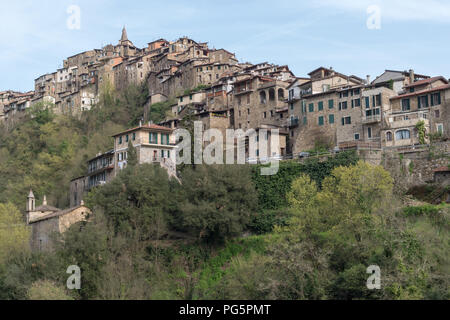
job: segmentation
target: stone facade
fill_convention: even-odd
[[[61,234],[65,232],[74,224],[86,220],[91,213],[89,208],[85,207],[83,203],[70,209],[62,210],[48,205],[45,196],[42,205],[38,207],[35,207],[35,198],[33,193],[31,190],[27,200],[27,224],[30,225],[32,230],[31,235],[30,244],[33,251],[51,251],[54,245],[52,237],[56,234]]]
[[[176,177],[176,154],[175,137],[172,129],[153,124],[146,124],[117,134],[113,136],[114,140],[114,171],[113,175],[116,176],[118,172],[127,166],[128,152],[129,143],[132,143],[137,152],[137,159],[139,164],[148,163],[154,163],[159,164],[168,171],[169,176]]]

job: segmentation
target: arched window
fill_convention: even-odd
[[[273,88],[269,90],[269,101],[274,101],[275,99],[275,91]]]
[[[278,91],[278,100],[280,101],[284,100],[284,89],[281,89],[281,87]]]
[[[401,130],[397,131],[395,136],[396,140],[401,140],[410,139],[410,131],[405,129],[406,130]]]
[[[260,101],[262,104],[266,104],[267,100],[266,99],[266,95],[265,91],[261,91],[260,94]]]
[[[386,131],[386,140],[388,141],[392,141],[392,132],[388,131],[387,133]]]

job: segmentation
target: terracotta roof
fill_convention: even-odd
[[[442,166],[444,167],[440,167],[434,170],[434,172],[450,172],[450,167],[446,166]]]
[[[446,80],[443,76],[437,76],[431,78],[418,81],[417,81],[406,86],[404,87],[407,88],[418,86],[425,84],[429,84],[438,80],[442,80],[443,81],[447,84],[448,84],[447,78]]]
[[[414,96],[418,96],[424,94],[430,93],[432,92],[444,90],[446,89],[450,89],[450,84],[446,84],[446,85],[441,86],[430,89],[424,90],[406,94],[401,95],[390,98],[392,100],[393,100],[410,97]]]
[[[114,135],[111,137],[114,137],[128,133],[141,129],[146,130],[165,131],[167,131],[172,132],[173,130],[169,128],[161,126],[155,124],[147,125],[149,124],[137,127],[136,127]]]

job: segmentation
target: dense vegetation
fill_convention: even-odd
[[[56,249],[51,252],[31,253],[28,246],[29,231],[20,212],[24,210],[26,195],[31,186],[39,197],[46,193],[51,203],[64,208],[67,204],[68,181],[84,172],[86,159],[112,146],[110,135],[138,122],[143,111],[141,106],[146,94],[142,88],[135,87],[118,94],[107,87],[103,93],[100,103],[80,121],[71,117],[53,115],[44,105],[34,108],[25,122],[10,132],[1,132],[0,149],[0,293],[0,299],[449,299],[449,205],[427,205],[405,208],[400,200],[393,197],[393,180],[383,168],[359,162],[354,153],[343,153],[324,161],[313,159],[304,163],[288,162],[280,164],[280,172],[274,176],[261,176],[257,166],[181,166],[182,185],[168,178],[166,171],[157,166],[136,164],[130,155],[130,164],[113,182],[92,191],[86,200],[93,213],[89,221],[74,225],[64,235],[56,236]],[[65,287],[67,277],[66,270],[69,265],[78,265],[82,272],[82,290],[69,291]],[[378,265],[381,270],[382,289],[370,291],[366,286],[368,265]],[[161,114],[161,106],[155,106],[155,115]]]

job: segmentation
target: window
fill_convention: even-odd
[[[396,140],[401,140],[410,139],[410,131],[408,130],[400,130],[396,132]]]
[[[122,136],[120,136],[119,139],[119,144],[122,144],[123,140]]]
[[[132,138],[133,141],[137,140],[136,139],[136,133],[133,133]]]
[[[309,112],[314,112],[314,103],[310,103],[309,106]]]
[[[265,91],[261,91],[260,94],[260,100],[261,104],[266,104],[267,100],[266,99],[266,95]]]
[[[334,124],[334,114],[330,114],[329,117],[329,124]]]
[[[387,133],[386,131],[386,140],[388,141],[392,141],[392,133],[388,131]]]
[[[306,125],[307,123],[307,117],[303,117],[303,125]]]
[[[441,97],[440,92],[436,93],[435,93],[431,95],[431,106],[440,105],[441,103]]]
[[[440,117],[440,110],[435,110],[435,117],[438,118]]]
[[[348,103],[347,101],[343,102],[342,103],[342,110],[343,110],[347,109]]]
[[[126,135],[126,141],[128,144],[129,140],[129,135]]]
[[[180,97],[180,102],[183,102],[183,97]]]
[[[191,93],[189,97],[190,99],[191,101],[193,99],[193,95]]]
[[[294,104],[292,103],[290,103],[290,110],[294,110]]]
[[[354,137],[356,141],[357,140],[360,140],[360,134],[359,133],[355,133]]]
[[[343,125],[347,125],[351,124],[351,118],[350,116],[348,117],[343,117],[342,120],[342,125],[345,126]]]
[[[381,106],[381,94],[379,94],[375,96],[375,106]]]
[[[329,109],[333,109],[334,105],[334,100],[329,100],[328,103]]]
[[[324,118],[325,117],[321,116],[318,118],[318,122],[319,126],[323,126],[324,124]]]
[[[250,114],[250,109],[248,107],[247,112],[249,116]]]
[[[442,135],[444,130],[443,128],[443,124],[437,124],[437,132],[441,135]]]
[[[372,129],[370,126],[368,129],[368,138],[371,139],[372,137]]]
[[[360,107],[361,105],[361,99],[357,98],[359,99],[355,99],[354,102],[354,106],[356,107]]]
[[[402,99],[402,111],[409,111],[410,109],[410,100],[409,98],[407,99]]]
[[[359,95],[360,93],[360,89],[354,89],[354,95]]]
[[[370,108],[370,98],[369,97],[365,97],[365,105],[366,109],[369,108]]]
[[[150,133],[149,136],[149,142],[152,144],[158,144],[158,134],[156,133]]]
[[[418,99],[418,106],[419,110],[421,108],[427,108],[429,106],[428,103],[428,96],[426,95],[422,96],[419,96]]]
[[[320,101],[318,104],[318,110],[321,111],[323,110],[323,101]]]
[[[267,118],[267,112],[264,112],[263,117],[264,119]]]

